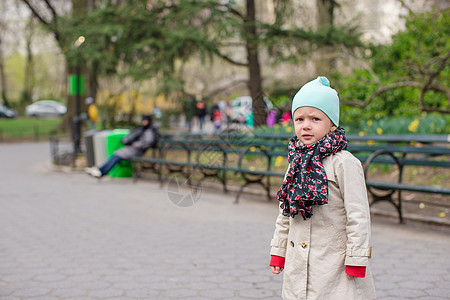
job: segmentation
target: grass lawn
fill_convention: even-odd
[[[15,119],[0,119],[0,140],[20,139],[33,138],[48,137],[50,133],[55,131],[58,126],[61,122],[61,118],[50,119],[28,118],[17,118]]]

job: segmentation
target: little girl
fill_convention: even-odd
[[[271,260],[270,264],[273,273],[278,274],[284,270],[282,295],[284,299],[349,299],[377,299],[368,262],[371,254],[370,239],[370,215],[363,171],[360,161],[346,150],[347,143],[344,129],[339,127],[339,99],[336,91],[330,87],[327,77],[318,77],[301,88],[294,97],[292,105],[292,112],[296,136],[291,139],[288,146],[288,153],[289,166],[277,196],[280,203],[280,210],[271,244]]]

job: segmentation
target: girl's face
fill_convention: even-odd
[[[312,107],[304,106],[306,107],[301,107],[295,110],[293,117],[294,122],[295,132],[299,140],[305,145],[311,145],[320,140],[331,131],[335,130],[336,126],[330,120],[327,115],[320,110]]]

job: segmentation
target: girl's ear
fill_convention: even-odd
[[[330,131],[330,132],[334,132],[337,128],[337,126],[333,125],[332,124]]]

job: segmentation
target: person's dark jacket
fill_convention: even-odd
[[[134,156],[142,156],[154,143],[157,137],[156,138],[157,131],[152,127],[146,127],[140,126],[131,132],[130,134],[123,138],[122,143],[126,144],[124,147],[114,152],[114,154],[119,157],[126,160]]]

